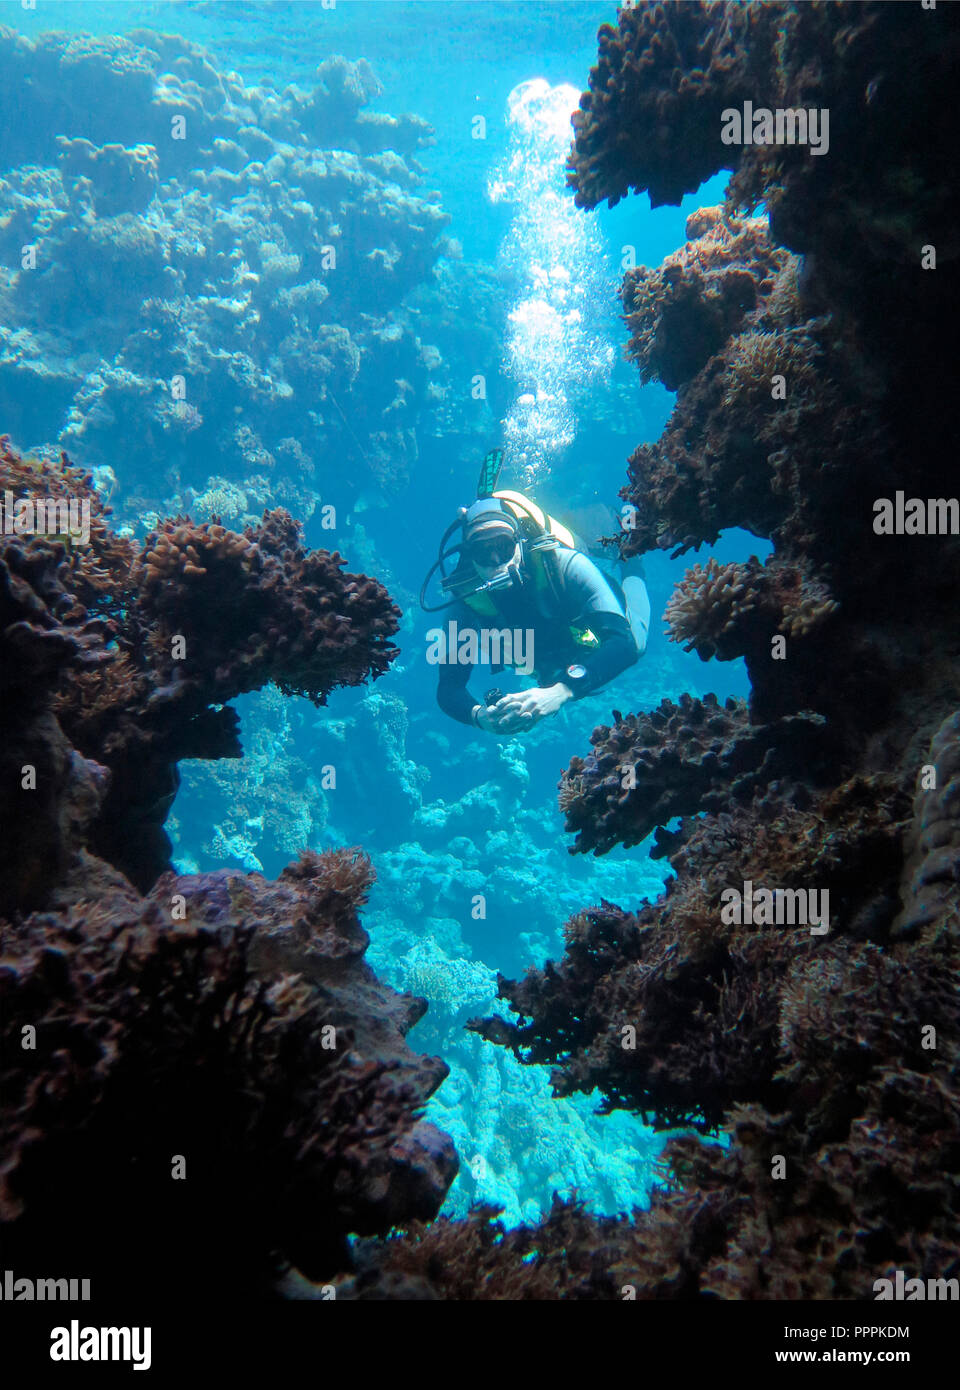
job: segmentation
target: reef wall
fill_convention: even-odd
[[[490,422],[485,410],[461,410],[438,342],[419,330],[419,313],[398,312],[416,287],[429,286],[440,257],[459,257],[435,192],[426,191],[417,153],[432,142],[431,128],[416,116],[372,114],[363,109],[382,89],[368,63],[324,56],[312,89],[278,88],[268,77],[253,87],[218,69],[207,52],[179,36],[139,30],[109,40],[56,32],[30,41],[0,27],[0,194],[7,210],[0,233],[0,384],[13,412],[3,425],[25,448],[55,443],[85,462],[106,494],[121,487],[126,515],[213,514],[242,527],[269,507],[286,506],[305,522],[331,499],[343,510],[364,491],[396,495],[419,455],[415,429],[436,408],[450,436]],[[436,304],[436,329],[442,342],[444,317],[471,334],[475,369],[495,378],[497,349],[478,290],[467,312],[459,312],[466,294],[449,274],[445,305]],[[323,465],[331,455],[341,460],[335,486]],[[15,94],[30,92],[28,120]]]

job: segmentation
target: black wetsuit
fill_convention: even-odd
[[[498,609],[495,616],[483,617],[462,602],[447,610],[447,621],[455,621],[458,629],[499,628],[532,630],[534,645],[533,656],[536,679],[542,688],[563,680],[578,698],[599,688],[639,659],[639,651],[627,618],[622,595],[587,556],[563,546],[554,552],[559,573],[556,596],[548,585],[538,594],[529,573],[521,569],[522,584],[493,594]],[[442,711],[460,722],[471,725],[473,707],[484,702],[473,697],[467,688],[473,665],[453,662],[440,665],[437,698]],[[576,641],[570,628],[590,629],[600,645],[586,646]],[[567,666],[583,667],[584,675],[575,681],[566,676]]]

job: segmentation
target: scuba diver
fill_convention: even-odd
[[[518,492],[496,490],[504,451],[497,449],[486,455],[475,502],[458,513],[441,540],[438,557],[420,590],[420,606],[429,614],[449,609],[451,641],[458,630],[475,633],[479,619],[533,643],[532,663],[507,644],[506,660],[491,665],[495,673],[509,663],[535,675],[537,687],[504,696],[494,688],[481,703],[467,689],[474,662],[460,651],[451,659],[439,658],[438,704],[449,717],[497,735],[513,735],[527,731],[543,718],[557,713],[567,702],[597,690],[638,660],[646,645],[651,608],[638,559],[626,562],[635,572],[618,579],[605,575],[580,547],[573,533]],[[446,603],[429,607],[425,597],[432,577],[439,570],[441,587],[452,596]],[[456,564],[448,573],[447,564],[456,556]]]

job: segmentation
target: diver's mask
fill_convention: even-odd
[[[482,497],[468,508],[462,508],[443,536],[437,560],[429,572],[421,590],[420,603],[426,612],[436,612],[459,600],[487,592],[502,591],[522,582],[521,568],[525,535],[517,518],[497,497]],[[446,603],[436,606],[427,604],[426,595],[430,580],[438,570],[442,588],[449,597]]]
[[[468,547],[467,556],[480,576],[489,576],[481,583],[480,590],[502,590],[520,582],[520,565],[522,557],[522,548],[518,536],[499,533],[487,539],[479,538]]]

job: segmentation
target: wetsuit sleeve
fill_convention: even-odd
[[[575,551],[567,563],[564,575],[564,594],[571,625],[589,628],[599,640],[600,645],[592,648],[583,647],[575,662],[584,667],[586,675],[570,685],[576,699],[600,688],[639,659],[639,651],[629,625],[623,603],[605,577],[587,557]],[[562,671],[557,678],[562,681],[564,677]]]
[[[449,663],[440,665],[437,695],[438,705],[448,716],[464,724],[473,726],[472,712],[475,706],[482,702],[474,698],[468,690],[467,685],[472,670],[472,666]]]
[[[474,727],[472,712],[475,706],[484,703],[472,696],[467,687],[473,669],[473,665],[454,662],[446,662],[439,665],[437,696],[438,704],[445,714],[461,723]],[[453,620],[461,627],[468,626],[475,620],[470,610],[465,607],[450,609],[447,621]]]

